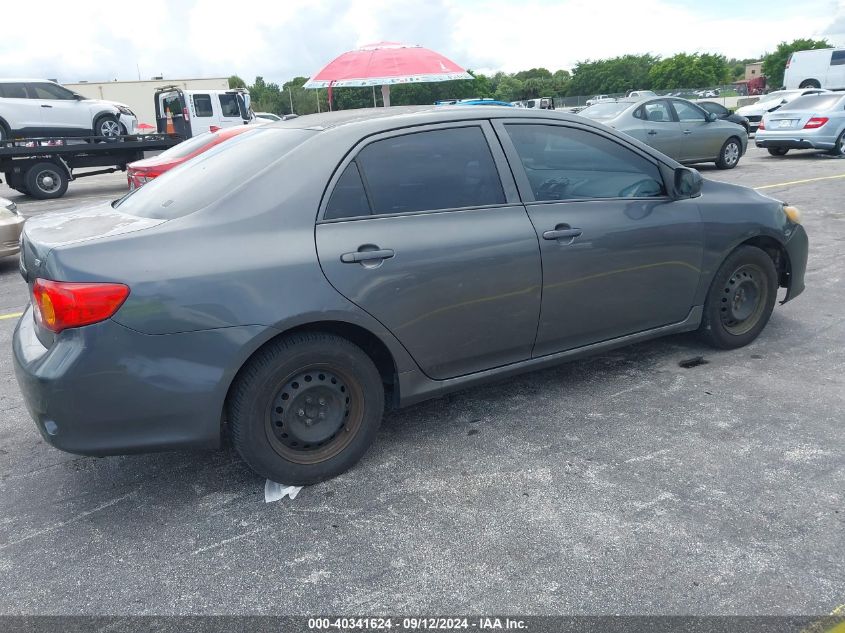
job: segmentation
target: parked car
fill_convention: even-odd
[[[787,89],[806,88],[824,88],[832,90],[845,89],[845,47],[836,49],[826,49],[797,51],[792,53],[787,63],[784,75],[784,84]]]
[[[137,119],[132,111],[124,105],[100,100],[88,99],[63,87],[55,82],[36,79],[0,79],[0,140],[15,138],[32,138],[54,136],[70,137],[77,136],[99,136],[113,139],[123,134],[135,134]]]
[[[586,106],[591,106],[599,103],[611,101],[616,101],[616,98],[608,95],[596,95],[586,101]]]
[[[781,285],[787,302],[803,291],[808,242],[798,211],[748,188],[709,180],[625,134],[578,116],[536,109],[435,107],[326,112],[252,129],[112,203],[29,219],[24,229],[21,271],[33,295],[13,334],[14,364],[25,402],[46,442],[70,452],[100,454],[218,445],[225,423],[242,458],[260,475],[285,484],[310,484],[339,474],[357,462],[376,436],[386,401],[401,407],[463,387],[671,333],[698,330],[706,342],[729,350],[754,341],[767,323]]]
[[[792,149],[823,149],[836,156],[845,156],[845,93],[828,93],[801,97],[793,101],[786,106],[774,112],[766,114],[760,124],[755,140],[757,147],[766,148],[772,156],[784,156]]]
[[[19,251],[19,243],[20,237],[25,220],[18,212],[16,204],[8,199],[0,198],[0,257],[5,257],[17,254]]]
[[[741,126],[745,129],[746,133],[750,132],[750,124],[747,118],[743,116],[734,113],[724,106],[716,102],[708,101],[699,101],[695,104],[706,111],[714,115],[721,120],[727,121]]]
[[[488,98],[486,99],[464,99],[456,102],[454,105],[467,106],[471,105],[494,106],[515,107],[510,102],[506,102]]]
[[[244,89],[222,90],[185,90],[172,85],[157,90],[154,95],[157,132],[162,133],[173,133],[187,138],[218,129],[254,123],[266,123],[267,119],[257,118],[251,107],[250,93]]]
[[[650,90],[634,90],[636,91],[631,91],[625,96],[628,98],[636,98],[640,99],[653,97],[657,97],[656,93]]]
[[[645,101],[628,98],[609,103],[599,103],[580,112],[579,116],[594,119],[628,134],[682,163],[690,164],[706,162],[714,162],[719,169],[732,169],[738,164],[747,147],[747,133],[735,124],[720,120],[690,101],[677,98],[658,98]]]
[[[800,97],[812,94],[821,94],[829,91],[822,89],[802,89],[800,90],[781,90],[772,92],[762,96],[756,103],[738,108],[735,113],[748,119],[751,132],[756,130],[765,113],[775,111],[791,101]]]
[[[555,109],[554,104],[554,99],[551,97],[546,97],[544,98],[540,98],[528,99],[513,103],[512,105],[519,104],[517,107],[545,109],[551,110]]]
[[[254,115],[258,118],[267,120],[273,122],[281,121],[282,117],[273,113],[267,112],[255,112]]]
[[[130,190],[140,187],[169,170],[207,151],[221,143],[251,129],[249,126],[242,125],[199,135],[178,144],[156,156],[131,163],[127,165],[127,179]]]

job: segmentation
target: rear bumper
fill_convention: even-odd
[[[831,137],[821,136],[817,138],[810,136],[791,135],[785,136],[776,135],[766,132],[758,132],[755,138],[756,146],[760,148],[810,149],[820,149],[829,150],[833,148],[835,144],[835,137]]]
[[[45,348],[37,337],[31,306],[25,312],[16,328],[13,339],[13,351],[16,376],[27,407],[44,439],[57,448],[77,454],[105,455],[219,445],[222,413],[227,389],[242,359],[242,349],[265,327],[259,326],[235,327],[167,335],[145,335],[111,321],[62,332],[50,349]]]
[[[785,303],[802,293],[805,288],[804,278],[807,265],[809,245],[807,233],[802,225],[797,225],[785,246],[789,258],[790,268],[790,273],[788,289],[787,293],[782,303]]]

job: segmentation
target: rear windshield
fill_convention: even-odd
[[[832,109],[845,100],[845,95],[841,94],[820,94],[818,95],[807,95],[796,99],[783,108],[785,109],[794,110],[828,111]]]
[[[172,219],[184,216],[196,211],[227,195],[230,191],[316,133],[311,130],[260,127],[239,135],[193,158],[128,194],[114,204],[121,212],[135,216],[156,219]]]
[[[200,149],[213,141],[214,137],[212,133],[208,132],[196,136],[182,142],[159,154],[156,158],[173,159],[182,158]]]
[[[581,115],[596,119],[607,118],[611,118],[615,116],[631,105],[630,103],[618,102],[604,102],[589,107],[580,112]]]
[[[758,103],[766,102],[771,100],[782,99],[794,93],[784,91],[776,91],[771,93],[761,96]]]

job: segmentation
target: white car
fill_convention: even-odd
[[[845,48],[837,49],[823,49],[799,51],[793,52],[787,63],[784,76],[784,84],[787,89],[806,88],[825,88],[833,90],[845,89]]]
[[[254,112],[254,116],[260,119],[265,119],[272,122],[277,122],[283,120],[282,117],[273,113],[265,112]]]
[[[0,79],[0,140],[13,138],[64,137],[97,136],[115,138],[123,134],[134,134],[138,119],[126,105],[100,100],[88,99],[63,87],[55,82],[39,79]]]
[[[656,93],[650,90],[636,90],[630,92],[627,96],[627,98],[642,98],[642,99],[646,98],[657,97]]]
[[[598,103],[609,101],[616,101],[615,98],[608,95],[596,95],[586,101],[586,105],[589,106],[594,105]]]
[[[763,116],[767,113],[777,110],[786,104],[802,96],[830,92],[823,89],[799,89],[797,90],[780,90],[761,96],[756,103],[738,108],[735,112],[735,114],[748,118],[750,131],[756,131]]]

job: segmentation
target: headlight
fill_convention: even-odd
[[[783,209],[785,214],[790,221],[795,224],[801,224],[801,214],[799,210],[795,207],[787,205],[784,205]]]
[[[124,106],[117,106],[118,110],[123,114],[134,116],[134,113],[128,108]]]

